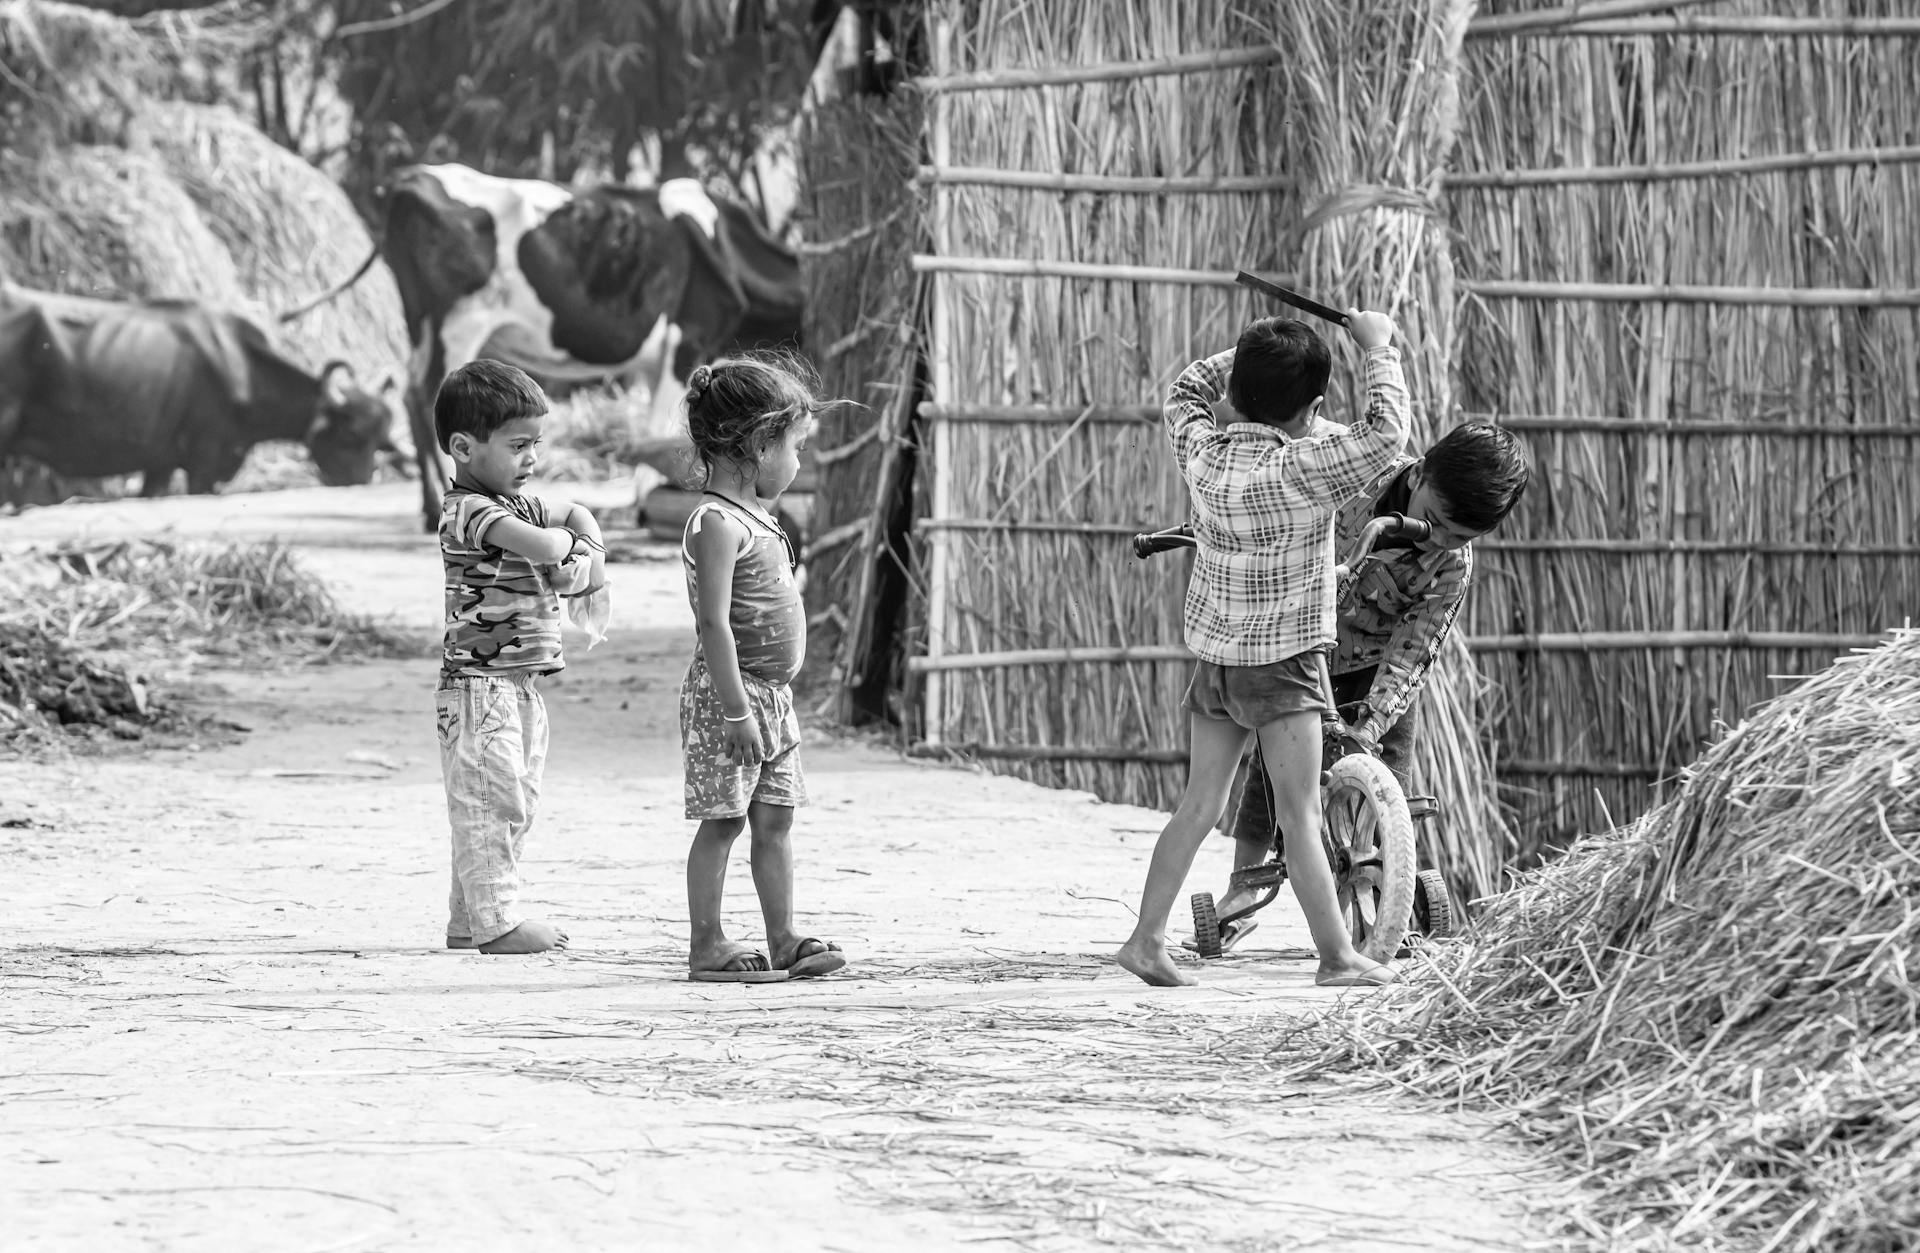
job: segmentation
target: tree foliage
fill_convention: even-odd
[[[650,152],[661,177],[706,176],[747,191],[752,155],[799,107],[819,37],[811,28],[812,13],[837,8],[801,0],[460,0],[444,6],[413,5],[424,16],[412,21],[389,0],[334,0],[336,25],[327,49],[341,94],[356,115],[351,150],[352,181],[374,183],[396,164],[414,160],[457,160],[497,174],[567,178],[594,168],[624,180],[636,148]]]

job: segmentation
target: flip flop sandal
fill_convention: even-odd
[[[1259,926],[1258,922],[1247,921],[1238,923],[1228,924],[1222,928],[1220,948],[1223,954],[1232,950],[1237,944]],[[1193,938],[1182,941],[1180,947],[1188,951],[1198,952],[1198,944]]]
[[[760,968],[701,970],[691,970],[687,976],[689,981],[727,983],[768,983],[786,981],[790,976],[788,970],[775,970],[767,967],[768,959],[764,953],[753,952],[737,954],[728,960],[727,966],[731,967],[738,962],[760,962]]]
[[[780,973],[794,979],[814,977],[838,970],[846,965],[846,958],[837,945],[808,936],[797,943],[794,950],[794,959]],[[818,951],[801,956],[801,952],[810,945],[819,946]]]

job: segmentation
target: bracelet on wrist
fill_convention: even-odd
[[[751,710],[747,713],[737,717],[727,714],[723,708],[722,715],[724,720],[730,723],[742,723],[750,720],[753,716]]]

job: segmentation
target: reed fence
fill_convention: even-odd
[[[809,240],[800,245],[808,298],[804,334],[827,395],[855,402],[824,412],[814,437],[815,509],[807,551],[810,644],[804,685],[822,695],[822,708],[841,722],[905,718],[899,700],[907,688],[902,633],[910,628],[906,587],[911,577],[906,550],[916,454],[915,431],[924,357],[924,283],[911,275],[908,258],[921,243],[926,218],[913,174],[920,159],[923,108],[917,95],[899,94],[840,98],[806,114],[801,135],[801,225]]]
[[[890,254],[924,304],[927,386],[847,454],[849,467],[875,466],[882,434],[902,449],[885,506],[906,627],[893,635],[894,715],[934,753],[961,752],[1038,781],[1146,804],[1169,804],[1181,780],[1181,557],[1134,563],[1127,537],[1185,512],[1158,430],[1160,399],[1173,374],[1263,310],[1231,283],[1241,266],[1290,275],[1299,286],[1396,313],[1418,406],[1417,445],[1464,417],[1488,417],[1526,435],[1538,469],[1523,509],[1477,548],[1479,573],[1458,637],[1428,689],[1426,752],[1415,779],[1459,818],[1444,847],[1424,852],[1473,891],[1579,835],[1646,809],[1721,720],[1913,615],[1920,567],[1914,471],[1920,235],[1920,114],[1905,104],[1920,73],[1920,22],[1894,1],[1614,0],[1543,9],[1505,0],[1466,4],[1287,6],[1270,27],[1242,7],[1129,1],[1093,9],[931,0],[932,61],[909,98],[925,111],[925,148],[897,156],[923,225]]]
[[[1521,827],[1549,846],[1641,813],[1722,723],[1780,689],[1779,676],[1806,675],[1913,616],[1920,603],[1920,515],[1913,484],[1920,439],[1920,273],[1913,220],[1920,201],[1920,112],[1903,103],[1920,77],[1920,24],[1901,3],[1718,4],[1684,13],[1489,34],[1489,25],[1528,14],[1515,0],[1491,0],[1464,50],[1465,118],[1445,193],[1461,278],[1458,399],[1526,433],[1540,470],[1527,504],[1481,552],[1479,583],[1463,620],[1504,703],[1494,727]]]
[[[1230,345],[1247,320],[1271,310],[1232,282],[1238,267],[1289,275],[1315,291],[1363,293],[1398,319],[1423,443],[1448,421],[1453,295],[1449,255],[1434,209],[1457,114],[1452,73],[1469,6],[1463,3],[1326,5],[1283,11],[1134,0],[1089,8],[980,0],[929,4],[928,152],[914,174],[929,198],[930,239],[910,264],[931,286],[928,402],[921,405],[924,498],[913,533],[913,567],[924,572],[923,643],[908,665],[918,681],[921,751],[963,753],[1028,779],[1167,808],[1183,783],[1185,725],[1179,702],[1192,659],[1181,643],[1187,558],[1132,559],[1131,534],[1185,518],[1186,502],[1158,426],[1164,390],[1186,363]],[[1480,683],[1457,640],[1431,687],[1416,784],[1440,794],[1452,827],[1425,855],[1474,892],[1490,888],[1518,843],[1495,806],[1479,733]],[[1357,354],[1335,333],[1342,378],[1335,411],[1357,407]]]

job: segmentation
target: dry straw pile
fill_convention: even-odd
[[[1391,1065],[1406,1082],[1449,1097],[1504,1106],[1526,1133],[1556,1148],[1587,1174],[1600,1199],[1574,1221],[1606,1248],[1711,1247],[1874,1253],[1920,1244],[1920,886],[1920,631],[1905,631],[1880,648],[1855,654],[1757,711],[1695,764],[1675,798],[1613,836],[1592,838],[1500,899],[1473,940],[1435,955],[1435,976],[1318,1030],[1336,1037],[1322,1064]]]
[[[44,740],[57,728],[69,735],[90,735],[102,729],[125,739],[182,725],[163,699],[150,696],[146,675],[176,678],[202,663],[251,664],[287,659],[310,662],[412,653],[415,647],[338,606],[329,591],[280,544],[217,546],[155,542],[122,542],[99,545],[68,545],[0,554],[0,745]]]

